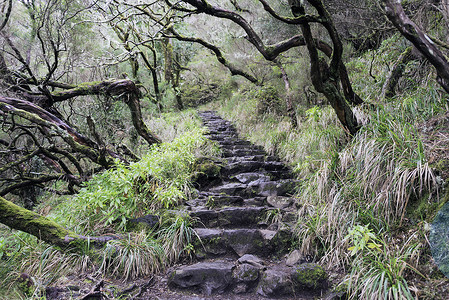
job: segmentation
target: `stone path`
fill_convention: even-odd
[[[222,299],[264,299],[269,298],[312,299],[322,294],[327,285],[326,274],[320,266],[310,263],[303,263],[293,255],[289,256],[289,267],[284,256],[290,251],[292,238],[289,225],[294,219],[294,199],[290,197],[298,184],[292,177],[288,168],[275,157],[267,155],[263,149],[239,138],[236,130],[229,121],[224,120],[211,111],[199,113],[209,132],[207,136],[221,146],[224,163],[218,178],[208,178],[200,189],[196,199],[187,202],[189,214],[197,220],[195,231],[200,238],[195,245],[195,263],[179,266],[168,274],[168,284],[174,299],[204,299],[199,297]]]

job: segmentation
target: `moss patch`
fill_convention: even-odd
[[[325,288],[327,281],[327,275],[324,269],[320,265],[312,263],[305,263],[298,266],[293,269],[292,278],[299,288],[309,288],[314,289]]]

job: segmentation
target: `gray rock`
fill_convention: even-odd
[[[244,190],[247,186],[247,185],[239,183],[229,183],[224,185],[215,187],[209,190],[216,193],[222,193],[232,195],[236,194],[236,192]]]
[[[219,293],[223,293],[232,283],[232,274],[233,264],[225,262],[204,262],[184,267],[174,271],[170,274],[168,283],[170,287],[187,288],[192,289],[192,288],[200,290],[203,294],[208,295]]]
[[[156,228],[159,224],[159,217],[156,215],[149,214],[138,218],[128,220],[127,229],[130,230],[140,230],[144,228],[147,229],[152,229]]]
[[[294,193],[297,185],[298,181],[294,180],[290,180],[268,181],[262,181],[256,180],[256,181],[249,183],[248,186],[256,190],[259,195],[264,196],[269,196],[273,197],[277,196],[281,196]]]
[[[293,287],[290,278],[289,274],[289,270],[275,270],[269,269],[264,272],[260,281],[257,289],[257,293],[263,296],[267,297],[278,296],[289,295],[293,293]]]
[[[233,276],[234,280],[238,283],[243,282],[245,283],[257,281],[259,277],[259,268],[256,267],[250,264],[244,263],[245,264],[238,265],[233,271]]]
[[[260,173],[251,172],[249,173],[242,173],[235,176],[236,179],[240,182],[244,184],[248,184],[249,183],[260,179],[264,179],[264,181],[269,181],[270,179],[270,177],[264,174]]]
[[[276,208],[283,209],[289,206],[290,206],[293,201],[293,198],[289,197],[279,196],[268,196],[267,199],[268,204]]]
[[[302,257],[303,258],[299,251],[300,250],[293,250],[287,257],[286,262],[287,266],[292,266],[296,264],[301,261]]]
[[[264,239],[259,230],[247,229],[238,229],[234,230],[227,230],[223,233],[229,245],[237,255],[242,256],[245,254],[257,254],[263,252],[265,247]]]
[[[257,285],[260,275],[260,269],[250,264],[243,263],[245,264],[238,265],[233,271],[233,279],[236,284],[236,286],[232,292],[239,294],[240,293],[246,293],[254,290]]]
[[[263,260],[258,257],[254,255],[249,254],[245,254],[236,261],[240,264],[250,264],[261,269],[263,268],[264,262]]]

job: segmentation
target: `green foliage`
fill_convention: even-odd
[[[166,218],[162,225],[162,229],[158,233],[158,237],[161,242],[163,250],[166,256],[166,258],[169,262],[173,262],[179,259],[184,254],[189,256],[192,255],[193,248],[192,246],[195,238],[198,238],[192,227],[194,222],[187,213],[178,212],[178,213],[169,215],[169,218]]]
[[[7,242],[5,238],[4,237],[0,237],[0,261],[5,255],[5,258],[7,254],[6,250],[7,252],[7,245],[6,241]]]
[[[313,107],[307,110],[306,111],[305,113],[307,117],[309,122],[313,121],[316,122],[320,119],[322,113],[321,108],[317,106],[313,106]]]
[[[350,232],[349,236],[357,250],[352,252],[355,257],[352,266],[352,272],[346,276],[342,284],[347,287],[349,294],[349,299],[415,299],[412,295],[406,279],[406,270],[419,273],[411,264],[410,261],[417,258],[420,248],[420,244],[411,244],[409,239],[402,248],[395,248],[391,249],[386,241],[377,237],[374,233],[365,226],[356,225]]]
[[[282,115],[286,113],[286,109],[285,100],[281,99],[278,92],[275,87],[271,86],[264,86],[260,88],[253,89],[249,92],[248,96],[256,100],[257,102],[257,114],[260,115],[271,113]]]
[[[155,239],[153,234],[144,231],[137,233],[128,233],[127,237],[121,239],[109,241],[105,247],[102,257],[102,261],[100,269],[103,273],[123,278],[125,280],[142,276],[147,276],[159,271],[164,268],[166,262],[164,258],[165,254],[159,242]]]
[[[192,221],[183,213],[164,213],[167,208],[173,209],[184,199],[190,197],[193,176],[198,158],[218,153],[217,147],[205,138],[197,116],[193,111],[185,111],[178,114],[165,114],[150,123],[167,142],[151,147],[139,162],[126,165],[118,163],[115,168],[94,176],[75,197],[52,197],[40,209],[44,210],[48,206],[54,208],[48,216],[59,223],[84,235],[97,235],[119,230],[121,239],[109,241],[104,249],[96,249],[88,243],[82,248],[72,252],[62,253],[56,249],[23,232],[7,232],[0,240],[0,274],[5,279],[3,283],[13,288],[15,275],[24,272],[32,276],[37,292],[39,287],[51,284],[70,272],[79,273],[97,269],[101,274],[127,279],[145,276],[160,271],[184,255],[190,256],[193,250],[192,244],[195,237],[192,228]],[[125,232],[127,219],[141,216],[148,213],[157,214],[161,218],[157,228],[139,232]]]
[[[173,207],[188,196],[190,189],[190,179],[196,157],[194,152],[201,147],[205,140],[202,129],[185,134],[169,143],[153,146],[148,153],[139,162],[133,163],[128,166],[118,163],[115,168],[97,175],[87,183],[74,200],[82,216],[81,218],[91,228],[99,222],[103,222],[105,227],[116,222],[120,229],[125,227],[127,219],[138,217],[156,209]],[[76,220],[80,216],[74,216]]]
[[[357,225],[350,229],[348,235],[344,238],[350,239],[353,246],[347,249],[351,252],[351,256],[355,255],[360,251],[364,251],[366,247],[380,251],[381,247],[382,246],[378,243],[378,239],[371,229],[369,229],[367,225],[363,226]]]

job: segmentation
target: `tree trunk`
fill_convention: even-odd
[[[164,78],[166,82],[172,82],[173,78],[173,69],[172,71],[173,65],[173,47],[168,38],[164,38],[163,41],[163,51],[165,63],[164,64]]]
[[[88,242],[92,244],[100,246],[108,241],[117,238],[112,236],[100,237],[88,237],[79,235],[59,225],[55,222],[34,212],[28,210],[18,206],[0,196],[0,223],[4,224],[13,229],[23,231],[32,235],[45,242],[58,247],[62,249],[66,249],[72,247],[76,248],[81,245]]]
[[[280,68],[285,87],[286,93],[286,99],[287,113],[292,123],[293,128],[297,128],[298,126],[295,110],[293,106],[292,99],[292,95],[290,86],[290,82],[287,74],[282,64],[279,60],[275,60],[276,65]]]
[[[137,87],[132,80],[124,79],[120,80],[108,80],[100,82],[89,82],[81,84],[71,89],[51,94],[55,102],[66,100],[81,95],[95,95],[104,93],[110,95],[124,95],[124,101],[128,106],[130,110],[133,123],[140,136],[150,145],[162,142],[156,135],[152,134],[143,121],[140,106],[140,93]]]
[[[316,91],[323,93],[335,111],[340,122],[350,135],[354,135],[359,129],[356,119],[350,107],[341,93],[338,86],[340,71],[342,63],[341,59],[342,55],[342,44],[328,14],[321,1],[309,1],[324,19],[323,25],[326,29],[333,42],[333,50],[329,66],[323,59],[319,58],[315,41],[309,24],[307,23],[300,25],[306,44],[309,54],[311,65],[311,79]],[[300,0],[289,0],[289,4],[293,15],[297,17],[305,15],[305,10]]]

